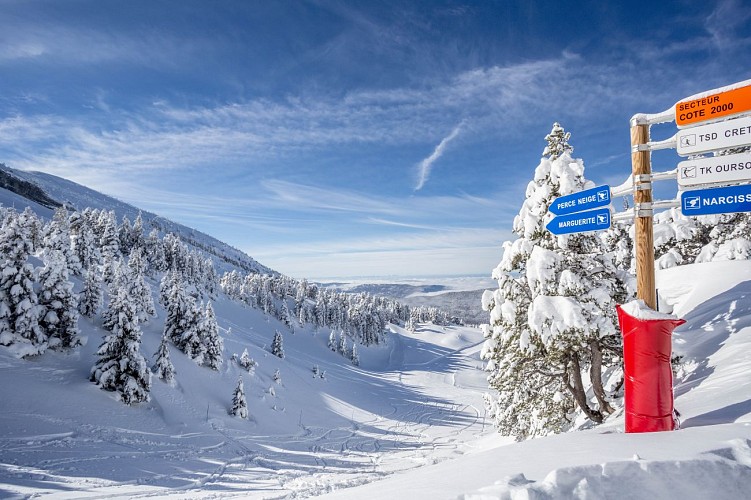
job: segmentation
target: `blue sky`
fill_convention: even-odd
[[[0,0],[0,161],[14,168],[43,171],[65,177],[214,235],[269,266],[294,277],[466,274],[489,274],[501,258],[501,242],[511,237],[510,228],[554,120],[571,132],[575,156],[584,160],[587,177],[598,183],[620,184],[630,172],[629,118],[634,114],[660,112],[688,95],[751,78],[751,5],[740,0],[639,2],[568,1],[222,1]],[[663,126],[652,133],[667,138],[673,131]],[[667,170],[679,159],[662,155]]]

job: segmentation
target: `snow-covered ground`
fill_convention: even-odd
[[[621,414],[597,428],[518,443],[497,435],[483,414],[482,397],[486,384],[479,357],[481,334],[478,329],[421,325],[413,335],[395,326],[385,345],[360,351],[361,367],[355,367],[327,348],[328,332],[307,330],[284,333],[284,360],[268,353],[274,331],[285,327],[257,311],[220,298],[214,305],[225,341],[225,362],[218,373],[196,365],[178,351],[171,350],[179,384],[173,388],[153,379],[150,403],[128,408],[87,380],[103,332],[97,322],[80,321],[88,344],[69,355],[49,351],[35,360],[18,360],[0,347],[0,498],[266,498],[324,496],[328,498],[688,498],[745,498],[751,486],[751,261],[694,264],[659,272],[658,281],[662,303],[688,322],[675,332],[674,349],[684,356],[687,375],[676,384],[676,407],[682,412],[682,430],[655,434],[624,434]],[[251,417],[247,421],[228,415],[233,388],[242,373]],[[142,353],[150,360],[160,341],[164,312],[144,326]],[[259,365],[252,376],[228,358],[246,348]],[[326,375],[315,379],[312,369],[317,365]],[[280,370],[281,384],[273,383],[273,373]]]

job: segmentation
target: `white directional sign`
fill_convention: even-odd
[[[692,128],[679,130],[677,137],[677,153],[682,156],[688,156],[718,150],[751,145],[751,117],[744,117]]]
[[[729,183],[747,181],[751,181],[751,152],[737,154],[687,160],[679,163],[678,168],[677,179],[679,186],[694,186],[704,184]]]

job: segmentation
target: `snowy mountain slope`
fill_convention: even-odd
[[[153,213],[141,210],[136,207],[73,182],[47,173],[15,170],[0,163],[0,171],[7,175],[32,183],[40,188],[52,199],[79,210],[86,208],[114,211],[118,222],[126,215],[132,223],[140,212],[147,232],[154,226],[163,234],[170,232],[180,236],[181,240],[215,257],[215,265],[220,273],[235,268],[246,271],[273,273],[269,268],[259,263],[241,251],[209,235],[166,219]],[[15,200],[20,196],[0,187],[0,202],[5,206],[13,206]],[[23,197],[25,201],[15,205],[19,207],[30,205],[42,206]],[[44,217],[49,217],[50,209],[39,210],[35,208],[35,212]]]
[[[151,402],[128,408],[86,380],[103,332],[97,323],[80,322],[88,343],[73,354],[48,353],[32,360],[18,360],[0,349],[2,412],[0,416],[0,497],[56,498],[250,498],[309,497],[323,494],[327,498],[686,498],[742,498],[751,486],[751,414],[748,345],[751,341],[751,318],[746,304],[751,281],[750,261],[702,264],[659,272],[663,299],[688,321],[675,334],[675,351],[684,355],[686,373],[676,383],[676,406],[683,414],[683,429],[665,434],[624,434],[622,414],[593,429],[517,443],[497,435],[484,418],[481,395],[487,387],[479,358],[481,335],[475,328],[419,326],[413,335],[395,326],[386,345],[361,351],[361,367],[355,367],[327,348],[327,332],[304,329],[284,334],[284,360],[268,354],[273,332],[286,327],[258,311],[221,298],[214,303],[225,344],[225,362],[218,373],[198,366],[174,349],[171,356],[178,372],[178,385],[173,388],[154,378]],[[228,416],[232,389],[243,374],[251,418],[244,420]],[[157,318],[144,325],[142,353],[151,361],[161,334],[161,320]],[[251,376],[228,358],[246,348],[259,365]],[[281,385],[273,382],[274,371],[281,373]],[[325,378],[312,375],[316,364]]]
[[[636,498],[728,499],[747,498],[751,485],[751,381],[751,317],[748,300],[751,289],[751,261],[734,261],[699,264],[659,271],[657,278],[663,300],[688,321],[674,333],[674,352],[684,356],[685,372],[675,383],[676,407],[682,414],[682,429],[674,432],[643,434],[623,434],[623,413],[615,415],[599,428],[505,445],[490,437],[480,441],[479,451],[449,462],[394,476],[378,483],[330,495],[324,498],[395,498],[409,489],[413,498],[454,498],[477,499],[514,498]]]
[[[37,215],[45,219],[51,219],[54,210],[26,198],[18,194],[3,188],[0,188],[0,206],[13,208],[20,212],[28,207]]]
[[[327,348],[327,333],[301,329],[292,335],[282,324],[260,312],[221,298],[213,304],[224,336],[224,363],[218,373],[196,365],[177,350],[171,350],[179,384],[173,388],[153,378],[150,402],[129,408],[87,381],[95,353],[104,333],[99,322],[80,321],[87,345],[68,355],[52,352],[30,360],[18,360],[0,348],[3,382],[0,394],[4,409],[0,416],[0,497],[49,496],[56,498],[129,498],[154,495],[177,498],[210,496],[268,498],[292,493],[304,496],[328,490],[372,481],[393,472],[444,460],[466,451],[476,435],[494,432],[482,423],[481,394],[486,384],[479,359],[480,333],[477,329],[422,327],[411,335],[396,327],[385,346],[360,350],[361,365],[358,369]],[[243,420],[228,415],[232,391],[240,374],[244,376],[250,419]],[[141,351],[151,363],[161,335],[162,321],[158,317],[145,324]],[[252,376],[228,358],[247,349],[259,365]],[[284,331],[284,360],[268,353],[275,330]],[[281,384],[274,383],[274,371],[280,371]],[[325,376],[313,377],[314,366]]]

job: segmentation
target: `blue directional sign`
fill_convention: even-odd
[[[747,184],[745,185],[731,186],[697,190],[683,192],[681,196],[681,205],[682,213],[687,216],[728,213],[743,212],[751,212],[751,185]]]
[[[562,216],[554,217],[546,226],[547,230],[556,235],[602,230],[609,229],[611,225],[611,216],[609,207]]]
[[[565,215],[606,206],[610,204],[611,198],[610,188],[607,184],[586,190],[556,198],[550,206],[549,211],[556,215]]]

